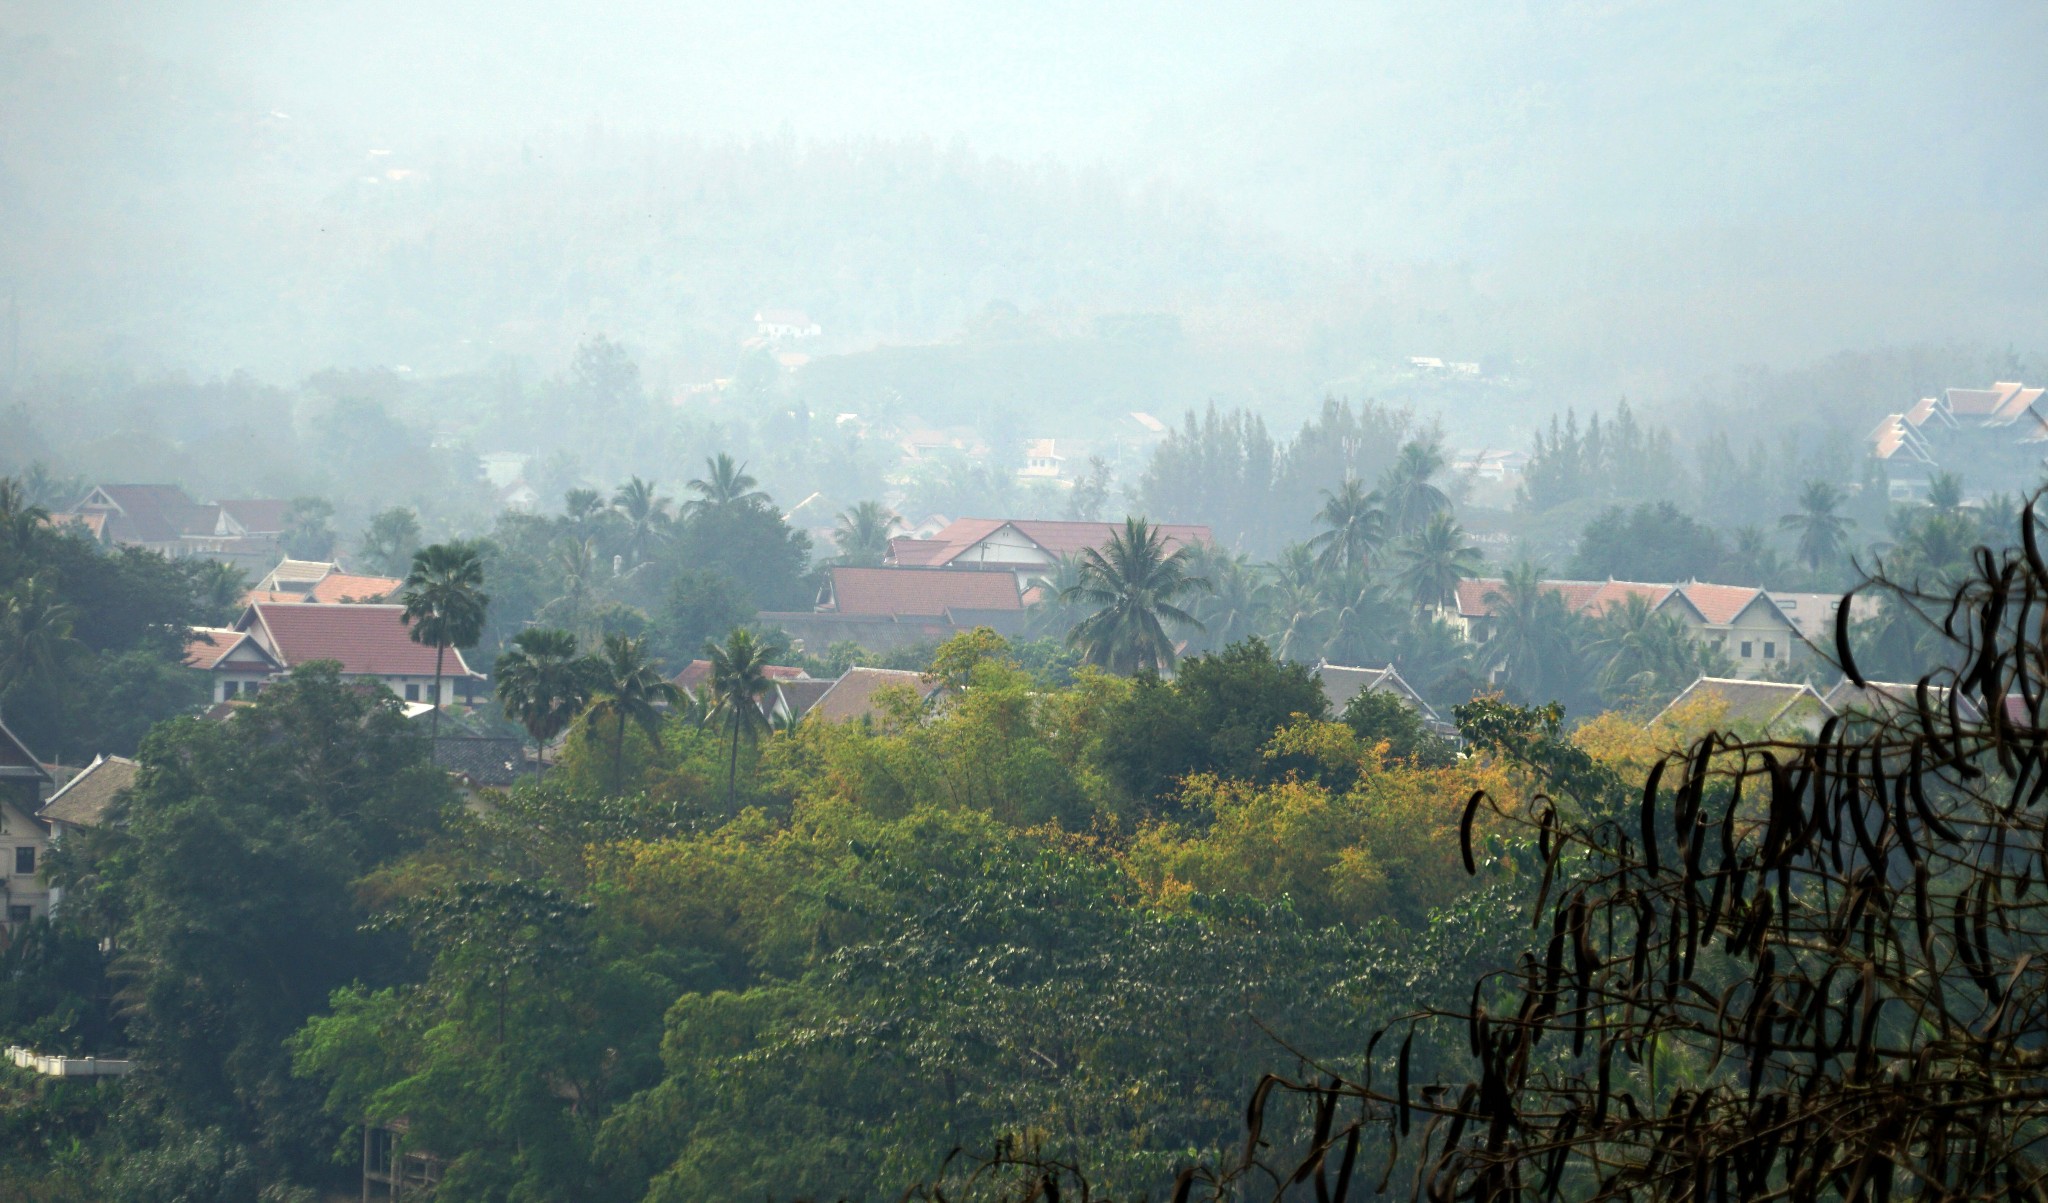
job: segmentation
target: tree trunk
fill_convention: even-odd
[[[614,760],[613,787],[615,794],[622,789],[622,762],[624,731],[626,718],[622,710],[618,713],[614,744]]]
[[[735,708],[732,720],[732,738],[729,765],[729,784],[727,818],[732,817],[736,812],[736,785],[737,755],[740,738],[740,725],[738,712]]]
[[[432,699],[433,709],[430,720],[430,741],[436,754],[438,739],[438,721],[440,712],[443,663],[447,645],[443,643],[436,643],[436,667]]]

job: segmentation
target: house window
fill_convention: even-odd
[[[33,918],[33,909],[30,905],[16,904],[10,904],[7,912],[9,925],[22,925],[31,922]]]
[[[1743,641],[1740,645],[1740,653],[1741,657],[1746,659],[1751,657],[1753,653],[1753,644],[1749,641]]]
[[[1768,660],[1775,658],[1775,643],[1771,641],[1766,641],[1763,645],[1763,658]]]
[[[417,683],[407,683],[404,688],[404,696],[407,701],[412,702],[416,702],[420,700],[419,695],[419,687]]]
[[[33,875],[36,871],[36,857],[37,849],[33,846],[17,846],[15,850],[15,865],[14,870],[17,875]]]
[[[240,687],[240,682],[233,680],[228,680],[223,683],[222,694],[223,700],[237,697]]]

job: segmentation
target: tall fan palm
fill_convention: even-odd
[[[1323,490],[1325,502],[1314,520],[1326,528],[1311,538],[1308,545],[1316,554],[1318,567],[1326,572],[1337,572],[1352,568],[1368,570],[1387,533],[1388,516],[1382,507],[1379,494],[1367,490],[1361,481],[1348,480],[1335,491]]]
[[[1797,512],[1781,516],[1781,528],[1798,532],[1797,555],[1813,571],[1839,559],[1848,547],[1848,530],[1855,525],[1854,520],[1837,512],[1847,499],[1841,489],[1826,480],[1810,480],[1802,487]]]
[[[1106,547],[1086,549],[1080,556],[1080,579],[1062,593],[1062,598],[1095,609],[1069,633],[1069,642],[1081,650],[1088,662],[1125,674],[1145,670],[1160,672],[1173,667],[1175,646],[1166,629],[1167,623],[1200,631],[1201,623],[1180,604],[1212,588],[1208,579],[1191,574],[1186,548],[1169,548],[1164,533],[1141,518],[1127,517],[1121,530],[1113,532]]]
[[[430,737],[437,741],[445,655],[450,647],[472,647],[482,635],[490,598],[483,590],[484,570],[481,557],[474,546],[460,542],[434,545],[416,551],[400,597],[412,641],[435,646],[436,654]]]
[[[647,654],[644,641],[615,633],[606,636],[594,665],[587,721],[609,720],[614,724],[612,789],[618,790],[622,785],[624,735],[628,722],[640,727],[651,740],[658,739],[661,706],[679,704],[682,691],[663,677],[657,665]]]
[[[1476,548],[1466,543],[1464,531],[1447,510],[1438,513],[1400,545],[1395,554],[1397,569],[1396,583],[1399,590],[1418,610],[1441,609],[1454,603],[1459,582],[1477,575],[1484,564]]]
[[[1446,466],[1446,458],[1439,442],[1430,439],[1411,441],[1403,445],[1395,461],[1385,472],[1378,492],[1389,520],[1396,531],[1406,533],[1420,529],[1438,514],[1451,508],[1450,497],[1432,481]]]
[[[733,629],[724,644],[707,640],[704,651],[711,667],[712,720],[724,720],[731,740],[727,814],[735,813],[737,797],[737,760],[741,738],[753,743],[771,729],[770,715],[762,700],[774,689],[774,682],[765,672],[772,659],[784,650],[779,641],[759,638],[744,628]]]
[[[896,514],[878,501],[868,500],[838,514],[834,538],[839,551],[838,562],[850,566],[880,566],[888,553],[890,540],[900,521]]]
[[[623,541],[626,553],[636,564],[645,561],[650,553],[668,539],[672,519],[669,509],[672,500],[658,495],[656,483],[640,479],[636,474],[617,489],[612,500],[612,505],[626,523]]]
[[[543,768],[545,744],[563,732],[589,701],[594,677],[594,662],[579,655],[576,635],[563,629],[530,628],[514,636],[513,647],[498,658],[495,669],[496,692],[506,713],[523,725],[536,744],[536,772]]]
[[[748,505],[765,504],[769,499],[767,494],[756,489],[759,482],[745,471],[746,465],[735,461],[729,453],[721,452],[706,459],[706,477],[690,480],[686,487],[699,496],[685,504],[684,511],[688,514],[720,512]]]

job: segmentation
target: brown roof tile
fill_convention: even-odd
[[[133,784],[139,772],[138,764],[129,758],[101,757],[55,792],[37,814],[45,822],[59,822],[85,827],[100,826],[118,794]]]
[[[908,688],[921,700],[927,700],[944,686],[914,671],[856,667],[848,670],[810,708],[808,715],[825,722],[845,722],[881,715],[876,696],[884,690]]]
[[[858,568],[838,567],[830,570],[835,612],[854,616],[896,616],[943,617],[949,610],[1020,611],[1023,606],[1015,575],[1007,571],[988,572],[938,568]]]
[[[237,623],[237,629],[258,632],[258,640],[270,648],[288,669],[315,660],[338,661],[346,675],[433,676],[437,649],[411,640],[401,605],[327,605],[255,603]],[[444,677],[474,676],[458,649],[450,648],[443,666]]]

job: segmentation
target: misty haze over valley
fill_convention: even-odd
[[[0,0],[0,1201],[190,1203],[874,1198],[981,1203],[1348,1198],[1362,1183],[1456,1199],[1890,1198],[2037,1197],[2048,1182],[2048,932],[2025,897],[2048,846],[2036,775],[2048,745],[2037,500],[2048,477],[2048,5],[2007,0],[942,3],[458,0]]]

